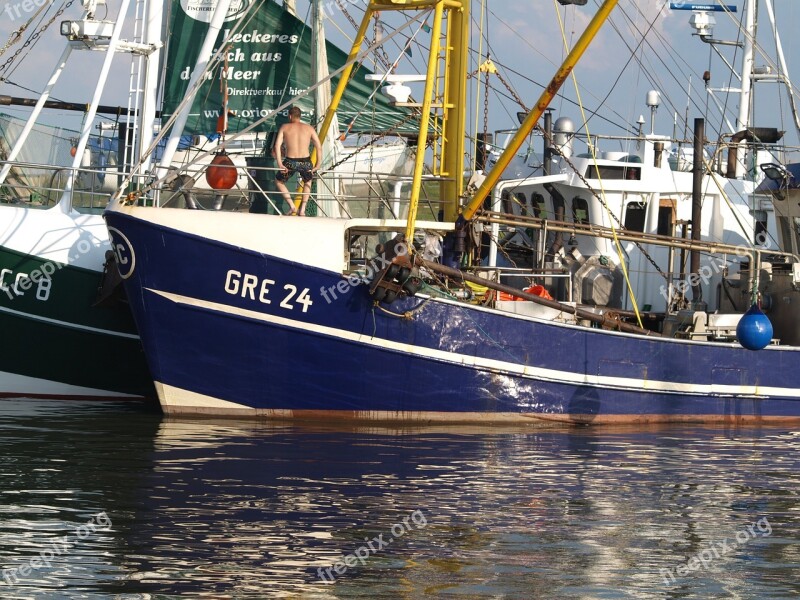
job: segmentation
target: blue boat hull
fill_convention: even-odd
[[[406,298],[384,308],[375,308],[364,285],[349,285],[340,274],[187,233],[121,212],[109,211],[106,218],[124,270],[126,289],[164,410],[171,413],[394,421],[590,423],[757,421],[762,422],[800,420],[800,350],[778,346],[754,353],[735,345],[647,337],[550,322],[441,299]]]

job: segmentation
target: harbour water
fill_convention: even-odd
[[[800,594],[797,566],[800,561],[800,433],[790,428],[683,427],[534,430],[453,427],[401,429],[166,419],[155,408],[138,405],[32,400],[4,400],[0,402],[0,598],[313,598],[794,598]]]

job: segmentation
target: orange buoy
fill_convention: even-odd
[[[215,155],[205,174],[206,181],[212,189],[218,190],[229,189],[233,188],[238,178],[237,169],[230,157],[224,151]]]
[[[77,147],[72,146],[70,150],[70,155],[73,157],[75,157],[77,152]]]

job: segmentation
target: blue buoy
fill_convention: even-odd
[[[767,316],[762,312],[758,305],[754,304],[742,317],[738,323],[736,331],[738,340],[743,347],[750,350],[760,350],[766,347],[770,342],[773,336],[773,328],[771,323]]]

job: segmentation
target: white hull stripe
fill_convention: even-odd
[[[24,397],[28,395],[59,397],[85,397],[132,398],[139,397],[134,395],[105,390],[73,385],[55,381],[7,372],[0,371],[0,394],[7,396],[15,396]]]
[[[0,312],[4,312],[10,314],[55,325],[62,327],[113,336],[139,340],[138,335],[92,327],[36,315],[29,313],[15,310],[4,307],[0,307]]]
[[[155,380],[154,383],[161,405],[170,407],[212,409],[241,410],[245,411],[250,410],[254,410],[248,406],[224,400],[214,397],[171,386]]]
[[[144,288],[175,303],[206,309],[220,313],[238,316],[298,330],[312,332],[339,339],[450,363],[538,380],[570,385],[582,385],[640,392],[679,393],[687,395],[711,395],[759,397],[769,396],[774,397],[800,398],[800,389],[759,386],[748,386],[682,383],[608,376],[582,375],[573,372],[549,369],[466,355],[386,340],[339,329],[290,319],[153,289]]]

